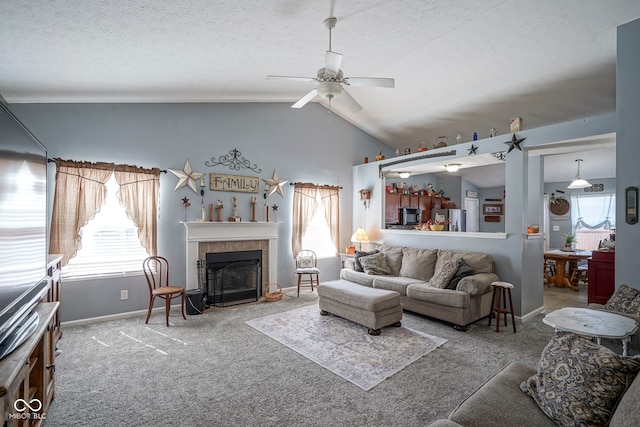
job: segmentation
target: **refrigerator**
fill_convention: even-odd
[[[466,231],[466,210],[462,209],[433,209],[431,213],[431,219],[435,222],[436,220],[445,221],[449,221],[449,224],[445,226],[444,231],[462,232]]]

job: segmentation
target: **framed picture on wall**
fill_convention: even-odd
[[[499,215],[503,215],[503,204],[484,204],[482,205],[483,211],[483,215],[494,216]]]

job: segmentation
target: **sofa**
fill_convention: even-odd
[[[497,426],[525,426],[530,427],[564,425],[608,425],[612,427],[627,427],[640,425],[640,380],[637,374],[640,369],[640,358],[620,355],[585,338],[566,332],[557,332],[544,349],[537,369],[514,361],[492,377],[470,396],[459,404],[447,418],[434,421],[429,427],[446,427],[463,426],[474,427]]]
[[[364,286],[395,291],[400,293],[403,309],[448,322],[452,323],[457,330],[466,330],[469,324],[487,316],[491,313],[492,293],[491,283],[500,279],[494,272],[492,255],[472,252],[436,249],[425,249],[370,243],[369,252],[356,252],[353,259],[347,260],[340,273],[340,279]]]

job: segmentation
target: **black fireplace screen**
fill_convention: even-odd
[[[262,274],[261,273],[262,255],[261,251],[234,251],[236,252],[206,253],[206,269],[207,305],[224,306],[256,301],[261,297]]]

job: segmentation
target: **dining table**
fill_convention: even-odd
[[[572,251],[560,249],[552,249],[544,252],[544,260],[555,260],[556,268],[555,275],[550,277],[548,281],[555,284],[555,286],[561,288],[566,287],[575,291],[579,291],[579,287],[572,285],[566,273],[571,272],[567,267],[567,263],[576,263],[580,260],[587,259],[592,256],[592,252],[585,250],[574,250]]]

